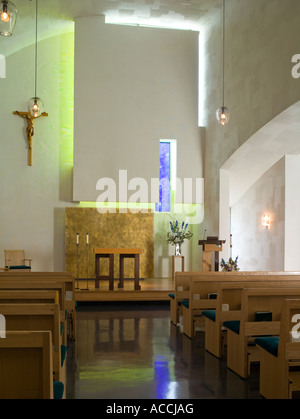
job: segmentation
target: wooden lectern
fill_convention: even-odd
[[[203,265],[202,268],[203,271],[219,271],[219,252],[222,251],[222,244],[226,242],[226,240],[219,240],[218,237],[207,237],[207,239],[205,240],[199,240],[198,243],[199,245],[203,245],[202,260]]]

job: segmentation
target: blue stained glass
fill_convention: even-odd
[[[170,142],[160,142],[160,175],[159,198],[159,202],[156,206],[156,212],[170,212],[171,206],[171,195],[170,191],[171,171],[171,146]]]

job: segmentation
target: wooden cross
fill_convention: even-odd
[[[36,119],[42,116],[48,116],[48,113],[43,112],[40,116],[36,117],[32,117],[32,115],[28,112],[23,112],[15,111],[14,114],[20,116],[25,119],[27,120],[27,126],[26,130],[28,146],[28,165],[32,167],[32,138],[34,134],[34,127],[33,123],[34,119]]]

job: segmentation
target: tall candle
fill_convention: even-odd
[[[78,246],[79,243],[79,234],[77,232],[77,241],[76,242]]]
[[[87,244],[89,244],[89,234],[87,232]]]

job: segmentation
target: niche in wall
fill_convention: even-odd
[[[140,257],[140,278],[153,278],[154,274],[154,215],[150,211],[147,213],[132,213],[128,211],[127,213],[120,213],[117,209],[115,213],[111,212],[101,213],[95,208],[65,208],[65,261],[66,271],[71,273],[77,278],[77,233],[79,233],[78,260],[78,278],[95,278],[95,257],[93,252],[93,248],[142,248],[142,254]],[[125,278],[133,278],[133,259],[127,259],[125,262],[125,268],[124,272]],[[119,278],[119,267],[118,258],[116,258],[115,269],[115,278]],[[105,261],[101,261],[101,270],[103,265],[103,269],[108,271],[108,263],[105,267]],[[89,235],[89,245],[87,250],[86,238],[87,232]]]

